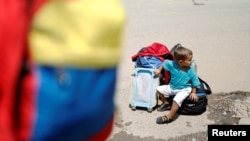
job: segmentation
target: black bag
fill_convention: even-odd
[[[182,105],[179,110],[178,113],[188,115],[196,115],[201,114],[206,111],[206,109],[208,101],[207,96],[206,97],[205,95],[198,98],[200,99],[196,102],[195,102],[188,98],[184,100]]]
[[[184,100],[181,107],[179,108],[178,113],[188,115],[197,115],[201,114],[205,112],[207,108],[208,100],[207,95],[212,94],[211,88],[210,87],[205,81],[200,78],[199,79],[201,83],[200,87],[197,90],[197,95],[199,98],[200,99],[196,102],[193,101],[188,97]]]
[[[197,95],[199,98],[200,99],[196,102],[193,101],[188,97],[183,101],[182,105],[179,109],[178,112],[179,114],[190,115],[197,115],[201,114],[205,112],[207,108],[208,100],[207,95],[212,94],[212,92],[210,86],[203,80],[199,77],[200,82],[200,86],[197,89]],[[174,96],[171,96],[169,100],[170,100],[171,106],[173,101]]]

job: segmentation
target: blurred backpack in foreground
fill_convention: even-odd
[[[0,18],[1,25],[0,44],[1,77],[0,90],[1,94],[0,105],[0,141],[82,141],[86,140],[95,141],[99,141],[106,140],[111,132],[113,125],[113,120],[115,109],[114,97],[117,78],[117,67],[120,61],[121,53],[122,36],[125,24],[125,12],[119,0],[80,0],[76,1],[72,0],[28,0],[6,0],[0,2],[0,7],[1,11]],[[164,58],[166,49],[160,47],[160,50],[153,50],[150,46],[143,56],[152,51]],[[163,45],[156,43],[151,45],[156,48]],[[29,39],[26,38],[29,31]],[[29,63],[32,59],[32,65]]]
[[[126,17],[124,9],[120,1],[118,0],[39,0],[34,11],[34,16],[29,34],[29,41],[32,61],[34,62],[33,69],[36,75],[36,102],[35,121],[32,127],[34,129],[31,135],[31,141],[103,141],[107,139],[112,130],[114,120],[115,108],[115,93],[117,78],[117,70],[121,55],[121,48]]]

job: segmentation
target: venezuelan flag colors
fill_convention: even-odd
[[[115,105],[114,101],[117,77],[117,69],[121,56],[121,48],[124,29],[126,21],[126,14],[119,0],[6,0],[0,0],[0,22],[1,26],[0,39],[0,61],[3,65],[0,69],[0,82],[0,140],[7,141],[102,141],[107,139],[112,130],[114,117]]]

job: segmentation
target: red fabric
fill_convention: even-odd
[[[170,52],[167,47],[167,46],[164,45],[160,43],[155,42],[153,43],[144,50],[143,51],[136,54],[131,57],[132,61],[136,61],[137,57],[140,56],[154,56],[158,58],[162,61],[164,61],[164,56],[170,54]]]
[[[17,140],[16,135],[16,130],[14,110],[16,99],[15,101],[16,96],[17,84],[22,62],[25,52],[26,44],[27,24],[28,26],[27,19],[27,6],[23,0],[2,0],[0,3],[0,46],[0,106],[0,140],[7,141],[13,141]]]
[[[21,76],[22,66],[25,60],[28,64],[29,67],[29,51],[27,41],[27,34],[28,34],[31,17],[36,9],[41,5],[44,0],[1,0],[0,3],[0,70],[0,141],[27,141],[32,131],[32,126],[34,118],[35,106],[35,97],[34,92],[35,88],[34,83],[34,78],[31,72],[26,73]],[[30,12],[33,3],[37,5]]]
[[[168,71],[164,71],[164,75],[163,73],[164,77],[164,84],[168,84],[170,80],[170,73]]]
[[[29,139],[32,134],[35,116],[36,106],[35,107],[36,103],[35,97],[36,99],[35,90],[34,75],[31,73],[30,73],[26,75],[20,83],[21,83],[21,94],[19,112],[20,110],[19,118],[20,124],[19,122],[19,127],[17,131],[17,141],[25,141],[29,140]]]

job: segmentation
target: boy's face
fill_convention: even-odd
[[[192,62],[192,55],[187,55],[186,59],[184,60],[180,60],[179,63],[180,67],[183,68],[187,68],[191,66]]]

